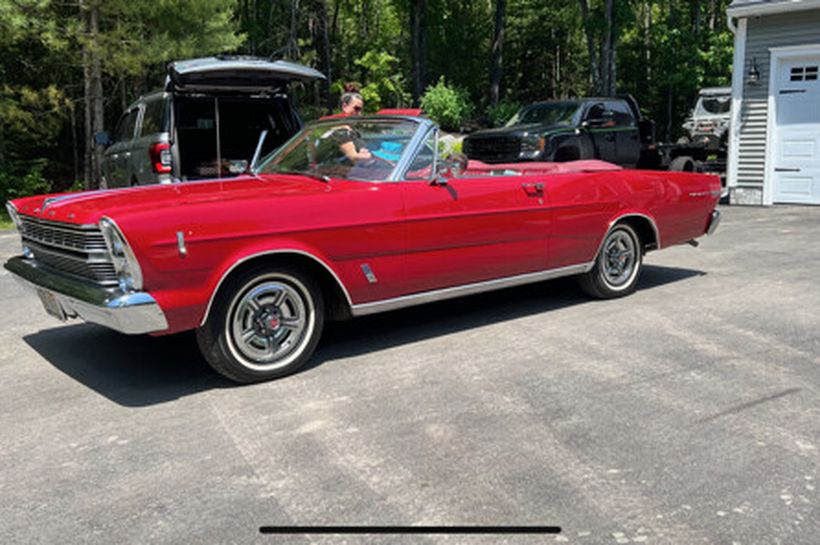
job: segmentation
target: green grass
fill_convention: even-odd
[[[9,230],[14,229],[14,225],[5,210],[0,210],[0,230]]]

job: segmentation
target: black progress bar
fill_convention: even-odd
[[[561,534],[561,528],[557,526],[263,526],[259,528],[261,534],[289,535],[298,534],[409,534],[413,535],[428,534],[471,534],[475,535],[504,534]]]

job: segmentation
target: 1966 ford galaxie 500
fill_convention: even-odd
[[[472,293],[576,274],[584,291],[601,299],[626,295],[635,289],[645,252],[693,240],[715,229],[720,216],[715,208],[721,189],[718,177],[698,174],[626,170],[601,162],[486,165],[470,161],[465,168],[438,157],[438,129],[430,120],[412,117],[380,116],[327,120],[310,125],[240,178],[16,199],[7,205],[22,237],[23,255],[11,258],[4,266],[37,292],[47,312],[61,319],[77,317],[129,334],[166,334],[195,329],[202,354],[215,370],[238,383],[266,380],[294,372],[311,357],[327,320],[363,315]]]

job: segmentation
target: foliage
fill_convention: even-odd
[[[355,65],[363,67],[367,84],[361,88],[361,93],[364,100],[366,112],[374,112],[384,107],[402,107],[409,101],[409,95],[406,91],[402,74],[395,69],[399,59],[385,52],[371,50],[355,61]]]
[[[487,116],[491,125],[494,127],[503,126],[508,121],[517,113],[521,106],[517,101],[500,101],[497,105],[488,107]]]
[[[457,88],[448,86],[442,75],[437,84],[428,87],[421,99],[421,107],[426,114],[440,125],[443,130],[458,130],[463,122],[472,112],[471,104],[466,92]]]
[[[22,176],[16,176],[6,171],[0,170],[0,200],[4,203],[9,200],[15,199],[23,197],[52,192],[52,185],[43,177],[42,171],[43,163],[34,165],[32,169]]]
[[[257,0],[83,0],[79,3],[54,0],[0,0],[0,174],[18,184],[35,170],[60,190],[82,176],[84,155],[83,46],[89,42],[80,6],[98,5],[100,12],[100,40],[97,46],[102,60],[105,126],[110,130],[123,109],[135,98],[162,85],[167,60],[234,52],[290,60],[310,65],[329,75],[329,81],[295,86],[296,101],[305,120],[316,118],[337,107],[342,81],[361,81],[367,110],[408,105],[411,74],[411,13],[420,2],[405,0],[288,0],[265,2]],[[424,109],[447,128],[458,128],[470,114],[468,104],[496,125],[510,117],[517,104],[590,94],[595,88],[579,0],[507,0],[500,104],[488,109],[491,40],[494,30],[495,1],[426,0],[426,71]],[[728,84],[731,71],[733,37],[726,24],[726,9],[730,0],[632,0],[615,3],[613,18],[617,92],[635,94],[646,116],[655,120],[660,138],[674,138],[700,87]],[[600,41],[606,27],[604,0],[587,0],[591,35]]]

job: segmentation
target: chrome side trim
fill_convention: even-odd
[[[365,263],[360,266],[363,273],[370,284],[374,284],[378,282],[377,278],[373,272],[369,264]]]
[[[240,265],[254,258],[270,255],[283,254],[296,254],[311,258],[314,261],[321,265],[332,275],[344,294],[349,306],[353,306],[350,296],[346,288],[337,275],[323,260],[305,251],[292,249],[281,249],[261,252],[247,256],[237,261],[229,268],[225,271],[216,285],[211,295],[200,325],[201,327],[206,322],[215,299],[216,295],[227,277]]]
[[[54,299],[62,311],[59,315],[60,319],[78,317],[88,322],[96,323],[126,334],[139,334],[163,331],[169,327],[164,313],[154,298],[146,292],[124,292],[115,288],[103,288],[87,282],[73,279],[39,266],[32,260],[14,256],[5,263],[5,268],[21,283],[28,288],[49,293]]]
[[[649,220],[655,234],[657,244],[654,249],[657,250],[661,249],[661,240],[658,228],[653,218],[645,214],[639,213],[627,213],[615,218],[609,222],[607,230],[604,234],[598,247],[594,255],[593,259],[596,259],[600,253],[607,236],[614,225],[623,219],[631,217],[640,217]]]
[[[465,296],[498,289],[511,287],[553,279],[588,272],[594,265],[594,261],[585,263],[548,270],[507,277],[424,292],[378,301],[351,306],[353,316],[361,316],[403,308],[411,306]]]
[[[178,246],[178,250],[180,257],[185,257],[187,254],[187,249],[185,244],[184,233],[181,231],[177,231],[176,234],[177,242]]]
[[[657,243],[656,250],[661,248],[661,238],[656,224],[654,219],[650,216],[642,213],[628,213],[617,217],[609,222],[608,231],[611,229],[614,224],[623,219],[631,217],[640,217],[648,220],[650,223],[653,229]],[[606,239],[606,233],[603,238]],[[598,254],[596,251],[596,257]],[[603,244],[603,239],[601,244]],[[600,252],[600,245],[599,250]]]

